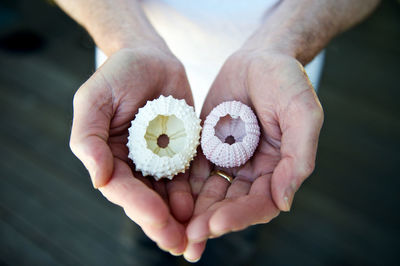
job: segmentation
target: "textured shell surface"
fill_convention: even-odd
[[[172,179],[176,174],[185,172],[196,154],[196,150],[199,143],[201,127],[200,120],[196,115],[193,107],[186,104],[185,100],[180,100],[176,99],[171,96],[166,97],[161,95],[159,98],[147,102],[145,106],[139,109],[129,129],[128,145],[129,151],[128,157],[134,162],[137,171],[141,171],[144,176],[151,175],[157,180],[164,178]]]
[[[237,167],[246,163],[253,155],[259,143],[260,131],[256,116],[250,107],[238,101],[228,101],[220,104],[213,109],[207,117],[203,126],[201,141],[201,147],[206,158],[218,166],[228,168]]]

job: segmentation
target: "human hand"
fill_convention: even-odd
[[[182,223],[188,220],[191,216],[193,208],[193,200],[188,179],[188,174],[180,174],[171,181],[162,180],[157,182],[134,171],[134,166],[127,156],[128,152],[126,145],[130,123],[139,108],[145,105],[146,101],[154,99],[161,95],[171,95],[176,98],[185,100],[189,105],[193,105],[192,96],[183,66],[173,55],[161,49],[148,47],[132,49],[122,49],[113,54],[96,72],[89,80],[80,87],[74,98],[74,116],[70,144],[72,150],[89,171],[94,187],[98,188],[107,199],[123,208],[126,214],[143,229],[143,231],[163,249],[175,254],[182,253],[186,246],[185,228]]]
[[[289,211],[295,193],[302,182],[313,172],[319,134],[323,121],[323,112],[315,92],[301,64],[294,58],[280,53],[268,51],[243,51],[236,53],[227,60],[213,84],[203,107],[201,116],[203,120],[218,103],[226,101],[237,100],[251,107],[258,117],[261,131],[260,142],[252,158],[243,166],[231,169],[222,169],[234,177],[232,184],[219,176],[209,176],[213,166],[207,166],[204,155],[199,155],[192,168],[191,177],[192,189],[197,196],[193,216],[186,229],[189,243],[184,255],[190,261],[198,260],[204,250],[207,239],[217,237],[229,232],[241,230],[251,225],[268,222],[279,214],[280,210]]]

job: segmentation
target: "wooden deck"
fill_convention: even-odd
[[[201,264],[206,265],[400,265],[397,245],[400,234],[399,196],[400,178],[400,65],[400,6],[397,1],[386,0],[367,21],[339,37],[327,47],[326,62],[319,93],[326,115],[320,141],[316,170],[297,194],[292,212],[281,215],[267,225],[253,227],[243,232],[210,241]],[[0,265],[188,265],[182,259],[167,255],[157,249],[124,214],[122,210],[108,202],[92,187],[85,169],[69,150],[68,143],[72,117],[72,99],[74,92],[93,72],[93,45],[84,31],[57,9],[40,0],[10,1],[3,2],[15,11],[15,21],[6,27],[0,25],[0,38],[20,29],[28,29],[41,35],[44,41],[40,49],[26,53],[0,50]]]

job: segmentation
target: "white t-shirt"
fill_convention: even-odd
[[[260,25],[263,19],[274,6],[279,4],[280,0],[200,0],[196,1],[182,0],[142,0],[141,3],[145,13],[154,27],[163,38],[171,50],[183,64],[186,70],[193,94],[197,114],[199,113],[208,91],[219,70],[227,58],[242,46],[244,42]],[[307,65],[306,70],[313,85],[317,87],[323,63],[323,54],[319,54],[312,62]],[[101,65],[105,59],[105,55],[98,51],[97,56],[97,66]]]

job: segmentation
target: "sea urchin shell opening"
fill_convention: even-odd
[[[147,148],[151,150],[155,154],[161,157],[165,156],[172,157],[176,154],[182,151],[185,145],[186,139],[186,132],[184,127],[183,122],[174,115],[167,116],[165,115],[159,115],[151,121],[150,121],[146,131],[145,137],[147,144]]]
[[[157,139],[157,145],[162,148],[164,148],[168,147],[169,142],[169,138],[168,135],[164,134],[161,134]]]
[[[215,136],[217,136],[221,141],[222,142],[227,143],[231,145],[237,142],[241,142],[246,135],[245,123],[243,121],[240,117],[233,118],[230,114],[220,118],[214,129],[215,129]]]
[[[227,137],[226,136],[224,143],[226,143],[230,145],[234,144],[236,142],[235,138],[231,135]]]

